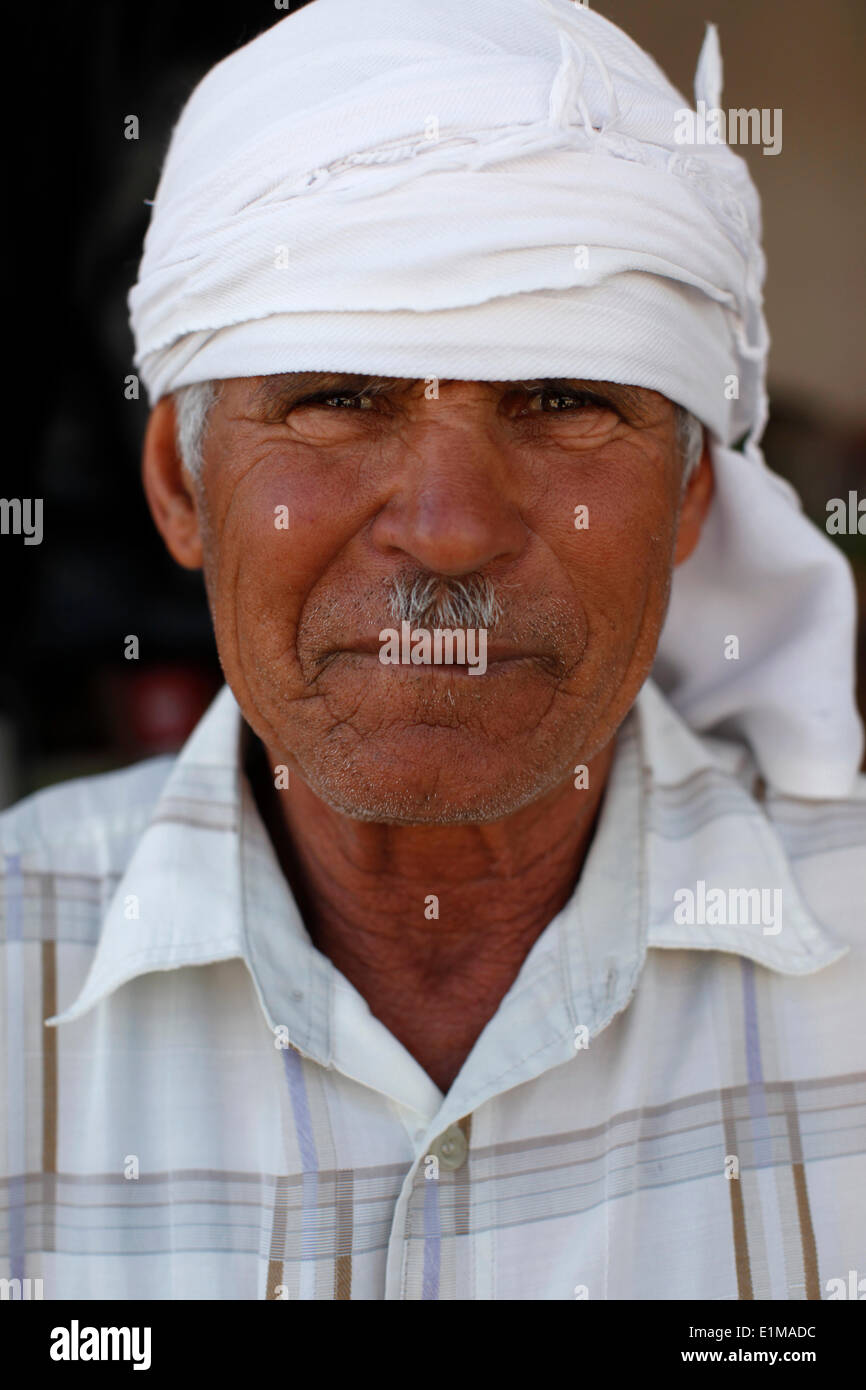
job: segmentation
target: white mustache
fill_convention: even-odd
[[[463,579],[451,579],[429,574],[412,578],[396,575],[387,585],[390,616],[395,623],[407,622],[417,627],[492,629],[502,618],[502,609],[492,581],[481,575],[471,575]]]

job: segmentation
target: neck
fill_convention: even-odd
[[[570,779],[534,803],[495,823],[457,826],[401,826],[353,820],[330,808],[296,775],[289,793],[276,793],[269,769],[282,760],[259,747],[250,770],[256,799],[314,944],[358,990],[373,1012],[421,1064],[441,1090],[447,1090],[477,1038],[514,981],[535,940],[571,897],[590,843],[614,751],[614,740],[588,766],[588,788],[576,791]]]

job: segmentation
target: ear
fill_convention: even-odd
[[[676,545],[674,555],[674,566],[683,563],[692,553],[697,545],[712,499],[714,488],[714,479],[708,439],[705,430],[702,456],[687,485],[680,512]]]
[[[144,439],[142,462],[142,479],[148,504],[156,526],[173,558],[185,568],[196,569],[202,567],[203,553],[197,499],[190,479],[185,471],[176,440],[176,417],[173,397],[169,395],[161,399],[151,412]]]

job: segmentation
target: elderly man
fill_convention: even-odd
[[[766,414],[758,200],[741,159],[725,146],[681,146],[683,100],[646,55],[608,21],[565,0],[315,0],[218,65],[195,90],[173,134],[131,303],[138,366],[154,404],[144,446],[144,484],[156,524],[178,563],[203,570],[226,685],[179,756],[39,793],[4,818],[10,948],[11,1277],[43,1277],[46,1297],[273,1299],[822,1299],[866,1275],[863,1181],[864,794],[852,683],[853,591],[845,564],[763,462],[758,445]],[[696,100],[718,106],[722,66],[711,28],[698,65]]]

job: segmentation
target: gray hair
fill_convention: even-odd
[[[220,383],[205,381],[180,388],[174,392],[174,400],[176,416],[176,440],[185,468],[196,482],[200,479],[203,462],[203,448],[210,412],[219,395]]]
[[[683,485],[685,485],[700,462],[703,453],[704,441],[704,427],[700,420],[682,406],[676,405],[676,438],[683,464]]]
[[[178,447],[186,469],[196,482],[201,476],[203,447],[210,412],[219,395],[221,383],[207,381],[180,388],[174,393],[176,413],[176,435]],[[676,436],[684,467],[683,482],[687,482],[702,457],[704,432],[702,423],[682,406],[676,406]]]
[[[444,628],[475,628],[487,630],[496,627],[502,619],[502,607],[496,595],[494,583],[482,574],[469,574],[462,579],[454,578],[444,580],[436,573],[409,577],[399,573],[392,577],[387,587],[390,616],[395,623],[409,622],[413,627]]]

